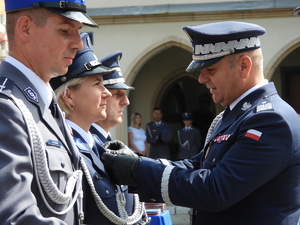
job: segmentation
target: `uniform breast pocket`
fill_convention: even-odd
[[[102,200],[106,199],[106,201],[110,199],[115,199],[115,197],[114,197],[117,191],[116,186],[113,184],[111,182],[104,174],[100,174],[95,171],[94,171],[92,175],[93,182],[97,193],[102,199]]]
[[[69,156],[66,150],[53,147],[47,147],[46,150],[48,162],[48,166],[50,171],[52,175],[55,175],[55,173],[61,173],[66,175],[64,176],[69,176],[73,173],[71,161]]]
[[[223,158],[227,151],[228,151],[229,147],[228,143],[216,144],[218,143],[213,143],[210,148],[210,149],[209,153],[207,157],[204,161],[203,168],[208,169],[213,169],[217,164]]]

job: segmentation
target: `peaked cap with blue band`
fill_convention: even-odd
[[[94,75],[99,74],[103,74],[101,75],[106,76],[116,71],[114,70],[103,66],[94,53],[91,46],[91,42],[88,34],[87,33],[83,33],[80,35],[84,45],[84,49],[77,51],[75,58],[73,59],[73,63],[68,67],[68,71],[65,75],[56,77],[50,80],[50,84],[54,90],[66,82],[74,78],[76,78]]]
[[[182,116],[183,120],[193,120],[193,114],[189,112],[185,112],[187,113],[183,113]]]
[[[103,85],[108,89],[119,89],[130,90],[134,90],[135,88],[125,83],[125,80],[122,75],[119,62],[122,57],[122,52],[120,51],[116,51],[118,52],[113,53],[106,57],[100,60],[100,61],[103,65],[112,69],[115,69],[115,72],[104,77]]]
[[[94,27],[98,27],[98,26],[86,13],[86,0],[67,0],[69,1],[54,0],[48,1],[50,0],[5,0],[5,7],[6,13],[8,13],[23,10],[37,8],[45,8],[53,12],[62,16],[82,23],[89,26]]]
[[[259,36],[265,34],[265,29],[258,25],[250,23],[230,21],[226,21],[195,26],[187,26],[183,27],[183,30],[189,37],[193,47],[193,60],[185,71],[190,72],[204,68],[213,64],[221,60],[224,56],[237,53],[253,50],[261,47],[260,43]]]

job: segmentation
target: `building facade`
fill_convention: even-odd
[[[300,114],[299,87],[300,75],[300,17],[294,13],[294,9],[300,5],[299,0],[267,0],[255,1],[229,0],[225,1],[219,0],[128,0],[124,1],[110,0],[87,0],[88,14],[99,24],[100,28],[96,29],[84,26],[81,32],[89,32],[92,38],[94,52],[100,59],[116,51],[123,51],[123,56],[120,62],[123,74],[127,83],[135,87],[133,91],[127,93],[131,104],[126,107],[123,118],[123,123],[112,130],[113,137],[127,143],[127,128],[130,124],[131,113],[138,112],[143,116],[143,129],[151,119],[152,110],[156,105],[163,109],[165,120],[171,123],[175,134],[177,129],[181,126],[181,113],[188,111],[194,113],[199,120],[194,122],[203,127],[210,123],[211,118],[223,110],[221,106],[212,102],[210,94],[205,86],[197,82],[199,73],[188,73],[184,70],[191,61],[192,51],[190,41],[181,28],[186,25],[191,26],[220,21],[240,21],[258,24],[266,28],[266,34],[261,37],[262,48],[264,55],[264,70],[265,78],[275,83],[280,95]],[[7,44],[4,26],[5,22],[4,5],[2,0],[0,7],[0,61],[6,56]]]
[[[95,1],[87,0],[88,13],[99,25],[100,29],[83,28],[83,32],[91,32],[96,55],[101,58],[115,51],[122,51],[121,68],[127,83],[133,85],[136,89],[128,93],[131,104],[127,108],[124,117],[123,123],[115,128],[113,136],[127,143],[127,127],[130,123],[130,115],[134,112],[142,113],[144,129],[146,123],[150,121],[153,107],[158,106],[163,108],[165,120],[171,123],[175,131],[180,125],[181,113],[187,111],[196,113],[202,110],[208,110],[214,116],[224,109],[221,106],[214,104],[205,86],[197,82],[199,73],[185,73],[185,68],[191,62],[192,50],[190,42],[186,34],[182,31],[182,27],[186,25],[190,26],[214,22],[231,20],[255,23],[265,27],[267,32],[261,38],[262,49],[264,54],[264,72],[266,79],[275,83],[280,95],[294,107],[296,111],[300,113],[300,104],[298,100],[300,93],[297,86],[300,80],[300,31],[298,27],[300,23],[300,17],[294,14],[294,10],[300,3],[294,0],[226,1],[216,0],[212,1],[154,0],[150,1],[142,0],[131,0],[127,1],[105,0]]]

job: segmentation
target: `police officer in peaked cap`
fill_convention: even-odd
[[[126,95],[125,90],[133,90],[135,88],[125,83],[125,80],[122,74],[120,65],[120,61],[122,57],[122,51],[117,51],[100,60],[103,66],[116,70],[112,73],[103,77],[103,85],[109,90],[112,95],[112,97],[106,99],[106,117],[104,120],[100,120],[96,122],[91,126],[90,131],[93,135],[99,138],[100,142],[105,143],[112,140],[110,134],[110,130],[123,121],[122,117],[125,106],[129,105],[129,100]],[[146,224],[150,222],[148,217],[144,209],[144,205],[140,203],[138,196],[128,192],[128,186],[121,185],[117,187],[123,194],[125,201],[126,199],[125,209],[128,215],[132,215],[129,218],[136,214],[136,218],[140,218],[135,222],[137,223]],[[92,212],[95,209],[91,209]]]
[[[122,123],[122,119],[124,107],[130,104],[129,100],[124,90],[134,90],[135,88],[125,83],[125,80],[122,74],[120,65],[120,61],[122,57],[122,51],[118,51],[111,54],[100,60],[99,60],[102,64],[102,65],[115,70],[115,72],[110,74],[104,77],[103,85],[112,93],[112,97],[107,99],[107,109],[106,107],[107,116],[105,120],[98,121],[92,125],[90,130],[92,134],[96,134],[101,140],[104,143],[111,140],[111,136],[109,134],[110,130],[118,124]]]
[[[92,125],[90,130],[92,134],[96,134],[101,140],[104,143],[111,140],[111,136],[109,135],[109,131],[118,124],[122,123],[122,118],[124,107],[130,104],[129,100],[124,90],[134,90],[135,88],[125,83],[125,80],[122,74],[120,65],[120,61],[122,57],[122,51],[118,51],[111,54],[100,60],[99,60],[102,64],[102,65],[115,70],[115,72],[110,74],[107,76],[103,77],[104,81],[103,82],[104,86],[111,92],[113,96],[107,99],[107,109],[106,107],[107,116],[105,120],[98,121]]]
[[[202,149],[200,149],[201,143],[201,134],[199,129],[193,126],[193,114],[189,112],[184,112],[186,113],[182,113],[183,128],[182,128],[177,131],[179,148],[178,157],[179,160],[188,159],[192,158],[195,155]]]
[[[98,60],[91,47],[87,33],[82,33],[81,36],[85,47],[77,53],[73,63],[69,68],[68,73],[60,77],[53,78],[50,82],[56,93],[57,101],[65,113],[67,121],[72,130],[73,137],[76,144],[88,169],[83,169],[86,179],[83,179],[84,195],[84,209],[85,215],[84,224],[104,224],[108,225],[133,223],[139,221],[142,215],[137,212],[140,212],[141,204],[134,206],[133,203],[129,205],[130,209],[136,209],[133,217],[132,211],[128,212],[128,218],[124,206],[119,201],[124,198],[125,189],[117,186],[112,182],[107,174],[103,164],[99,158],[104,151],[101,140],[94,135],[92,136],[88,131],[92,123],[106,118],[106,113],[107,99],[112,98],[110,92],[103,86],[103,78],[116,70],[107,68]],[[126,195],[125,196],[126,205],[130,204]]]
[[[63,115],[55,100],[53,91],[49,84],[50,79],[66,73],[77,52],[84,47],[79,32],[83,24],[94,27],[98,25],[86,15],[85,1],[79,0],[60,1],[56,0],[5,0],[7,38],[9,43],[9,53],[0,65],[0,106],[1,110],[0,119],[0,129],[1,139],[6,140],[0,142],[0,167],[5,169],[0,171],[0,180],[5,184],[0,191],[2,197],[0,201],[0,216],[2,223],[10,224],[69,225],[78,225],[84,219],[82,194],[82,173],[80,161],[81,157],[68,128],[65,123]]]
[[[54,0],[50,1],[42,0],[39,1],[35,0],[5,0],[5,7],[6,13],[14,12],[28,9],[41,8],[45,8],[53,12],[65,17],[82,23],[89,26],[94,27],[98,27],[98,26],[86,13],[86,9],[85,0],[72,0],[66,1]]]
[[[117,89],[130,90],[134,90],[135,88],[125,83],[125,80],[122,74],[122,72],[120,66],[120,61],[122,57],[122,52],[120,51],[116,51],[118,52],[113,53],[102,59],[99,61],[105,66],[116,70],[115,72],[104,78],[104,84],[106,88],[111,89]]]
[[[300,213],[300,163],[300,121],[295,110],[278,95],[275,85],[264,78],[263,69],[263,56],[261,48],[260,37],[266,30],[257,24],[234,21],[226,21],[193,26],[182,27],[190,39],[193,49],[193,60],[187,68],[187,72],[200,70],[198,81],[208,87],[214,102],[226,107],[224,114],[214,129],[208,141],[202,150],[193,158],[175,162],[161,159],[136,158],[126,155],[113,155],[105,152],[102,157],[112,179],[117,183],[135,185],[141,201],[149,202],[159,202],[193,208],[192,224],[219,225],[231,225],[235,224],[252,225],[266,224],[279,225],[293,225],[299,223]]]

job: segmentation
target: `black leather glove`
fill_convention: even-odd
[[[136,171],[139,164],[141,160],[141,158],[127,155],[118,155],[112,154],[108,152],[104,152],[101,157],[104,164],[107,172],[109,176],[112,180],[115,183],[119,185],[127,185],[136,187],[137,186],[136,181]]]
[[[103,144],[103,146],[106,150],[108,152],[115,155],[129,155],[134,157],[138,157],[138,155],[136,154],[123,143],[121,141],[115,140],[114,141],[110,141]]]

